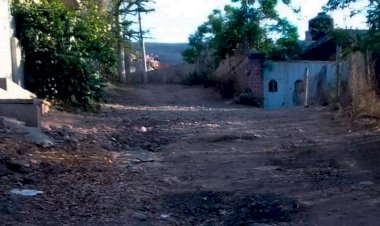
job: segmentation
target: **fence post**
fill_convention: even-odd
[[[309,105],[309,69],[307,66],[305,70],[306,77],[305,92],[305,100],[304,107],[308,107]]]

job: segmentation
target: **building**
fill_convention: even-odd
[[[335,80],[337,67],[336,60],[337,54],[337,46],[333,38],[329,34],[334,28],[334,23],[332,18],[325,13],[319,13],[317,16],[309,21],[309,29],[306,35],[306,40],[300,43],[305,48],[300,60],[288,61],[273,61],[263,60],[264,56],[257,53],[251,53],[249,57],[250,58],[249,65],[250,70],[248,87],[254,96],[262,99],[262,105],[264,109],[275,109],[312,104],[327,104],[329,94],[336,84]]]

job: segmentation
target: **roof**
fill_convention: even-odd
[[[336,54],[336,49],[337,45],[335,39],[332,35],[327,35],[323,37],[316,41],[308,42],[304,42],[300,45],[304,44],[304,50],[302,54],[301,55],[301,59],[312,60],[332,60],[328,58]],[[350,29],[337,29],[333,31],[340,31],[347,34],[349,36],[353,39],[356,39],[360,36],[365,36],[368,34],[368,30]]]

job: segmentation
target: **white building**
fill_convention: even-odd
[[[12,64],[11,43],[11,39],[12,35],[11,28],[11,18],[10,13],[9,4],[8,0],[0,0],[0,55],[0,78],[5,78],[12,79]]]

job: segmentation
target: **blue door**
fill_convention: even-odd
[[[270,80],[265,80],[264,83],[264,108],[267,109],[276,109],[280,108],[285,107],[284,84],[283,80],[280,80],[272,79]]]

